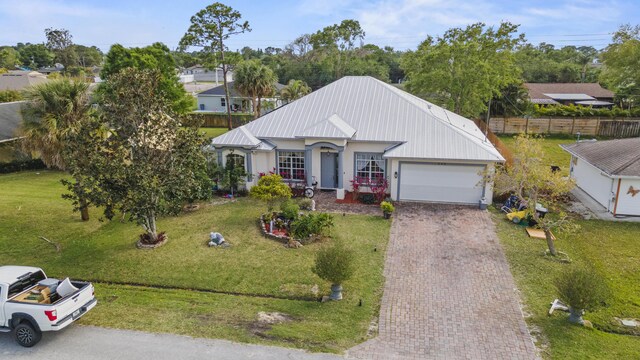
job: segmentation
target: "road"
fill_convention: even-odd
[[[45,333],[41,342],[32,348],[24,348],[16,344],[13,338],[13,334],[0,333],[0,359],[58,359],[73,360],[77,359],[90,360],[151,359],[156,360],[173,359],[213,359],[217,360],[254,359],[274,360],[279,359],[304,360],[334,360],[343,358],[330,354],[314,354],[295,349],[236,343],[224,340],[206,339],[199,339],[183,336],[101,328],[97,327],[73,325],[57,333]]]

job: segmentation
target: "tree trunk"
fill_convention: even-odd
[[[231,113],[229,92],[227,80],[227,74],[228,70],[227,65],[225,62],[224,51],[224,47],[222,38],[220,37],[219,42],[221,53],[221,61],[223,73],[223,86],[225,91],[225,95],[226,107],[228,119],[228,129],[231,130],[233,129],[232,118]]]
[[[90,217],[89,216],[89,212],[88,205],[85,200],[81,199],[80,202],[80,209],[81,217],[82,221],[88,221]]]
[[[258,112],[258,102],[255,97],[252,97],[251,100],[252,104],[252,108],[254,115],[254,119],[256,119],[259,117]]]
[[[544,229],[544,231],[548,247],[551,255],[553,256],[557,256],[557,252],[555,246],[554,240],[553,240],[551,232],[549,229]]]
[[[257,104],[256,113],[255,115],[256,119],[260,117],[261,113],[261,97],[258,97],[257,100]]]

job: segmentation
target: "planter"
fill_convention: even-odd
[[[573,308],[570,308],[569,322],[576,324],[584,325],[584,319],[582,318],[583,312],[582,310],[577,310]]]
[[[342,291],[343,289],[341,285],[339,284],[332,284],[331,287],[331,294],[329,298],[332,300],[336,300],[337,301],[342,299]]]
[[[384,219],[390,219],[391,217],[391,212],[383,212]]]
[[[270,227],[270,223],[265,221],[264,215],[260,217],[260,227],[263,234],[266,237],[276,240],[285,244],[289,243],[290,237],[285,233],[279,232],[273,233],[269,227]]]

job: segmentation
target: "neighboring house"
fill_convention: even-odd
[[[182,71],[181,75],[185,75],[184,78],[192,81],[202,81],[209,82],[222,83],[224,78],[223,71],[221,67],[211,70],[203,66],[198,64],[191,67],[187,68]],[[233,81],[233,71],[229,70],[227,73],[227,82]]]
[[[524,86],[528,91],[530,101],[535,104],[544,105],[561,104],[566,105],[571,104],[598,107],[611,107],[613,104],[614,93],[601,87],[598,83],[525,83]]]
[[[21,91],[26,89],[31,86],[43,83],[48,81],[47,77],[43,74],[38,72],[32,71],[9,71],[8,73],[0,74],[0,91],[5,90],[12,90]]]
[[[614,215],[631,215],[640,216],[640,138],[631,138],[603,141],[586,141],[560,146],[572,155],[570,171],[570,176],[576,180],[577,186],[583,190],[596,201]]]
[[[273,111],[249,123],[212,139],[211,150],[216,151],[219,164],[224,164],[231,157],[252,175],[246,185],[252,187],[258,180],[257,174],[274,170],[287,180],[311,183],[315,177],[321,189],[336,189],[339,198],[352,189],[350,181],[356,176],[371,179],[386,178],[389,183],[389,193],[393,200],[476,204],[484,198],[491,202],[492,186],[484,181],[483,172],[492,170],[495,163],[505,160],[472,121],[371,77],[347,76]]]
[[[43,74],[48,75],[54,73],[59,73],[63,71],[65,66],[59,63],[57,63],[53,65],[55,66],[49,67],[43,67],[38,69],[37,71]]]
[[[22,115],[22,108],[26,102],[24,101],[17,101],[19,102],[0,103],[0,143],[4,143],[16,140],[18,137],[18,130],[21,125],[23,120]]]
[[[198,106],[198,110],[208,112],[217,112],[222,113],[227,111],[226,106],[226,100],[224,88],[224,84],[201,92],[197,94]],[[235,82],[228,82],[231,110],[235,112],[239,112],[252,113],[252,104],[250,98],[244,96],[237,91],[234,86]],[[271,110],[264,106],[265,103],[273,103],[274,105],[272,109],[280,107],[283,103],[276,94],[276,97],[262,99],[264,112]],[[286,86],[284,85],[277,83],[274,85],[278,93]]]

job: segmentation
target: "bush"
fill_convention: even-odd
[[[289,199],[293,196],[290,187],[284,183],[281,176],[276,174],[268,174],[260,177],[256,186],[251,187],[250,192],[250,196],[267,202],[270,211],[272,210],[275,201]]]
[[[558,278],[555,283],[558,293],[559,299],[572,308],[576,310],[592,310],[602,305],[609,295],[609,290],[603,279],[590,269],[582,268],[577,268],[565,273]]]
[[[395,207],[389,202],[385,201],[382,201],[380,205],[381,210],[386,213],[392,213],[395,211]]]
[[[324,213],[312,213],[300,216],[297,220],[293,221],[290,226],[290,233],[292,237],[301,241],[302,242],[309,242],[311,237],[315,235],[320,236],[327,235],[330,229],[334,227],[333,217],[331,215]]]
[[[23,96],[22,95],[19,91],[13,90],[2,90],[4,91],[0,91],[0,103],[9,102],[11,102],[23,100]]]
[[[280,207],[281,212],[285,219],[290,220],[295,220],[299,217],[300,208],[297,204],[290,200],[287,200],[282,203]]]
[[[34,160],[16,161],[5,163],[0,163],[0,173],[10,173],[29,170],[41,170],[46,168],[45,164],[39,159],[32,159]]]
[[[361,203],[366,204],[374,204],[376,201],[374,194],[368,193],[363,193],[358,196],[358,199]]]
[[[312,210],[312,199],[306,198],[302,198],[298,200],[298,204],[300,208],[300,209],[307,210]]]
[[[354,261],[354,252],[350,249],[346,248],[342,243],[338,242],[330,246],[327,246],[319,250],[317,254],[316,253],[315,265],[312,269],[313,272],[321,278],[334,284],[341,284],[345,281],[351,278],[355,270]]]

